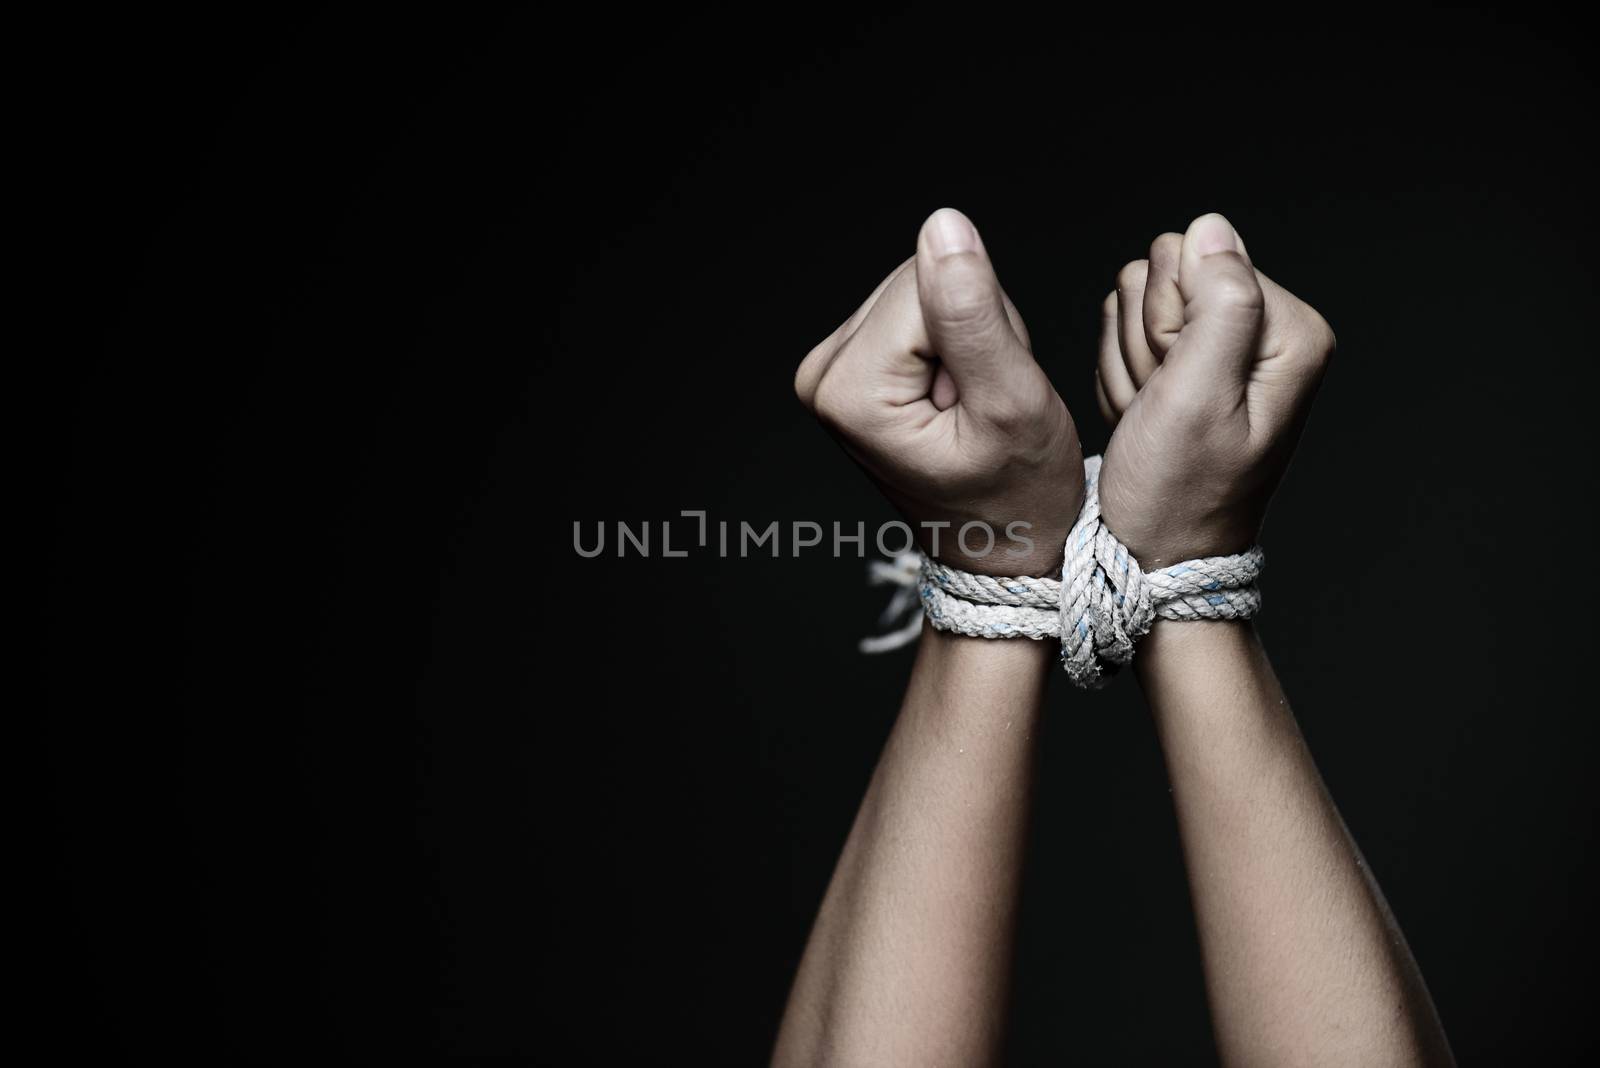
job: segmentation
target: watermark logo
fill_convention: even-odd
[[[847,524],[797,520],[786,523],[774,520],[762,526],[724,520],[710,522],[706,510],[682,510],[678,517],[695,521],[694,525],[669,521],[630,523],[622,521],[573,522],[573,549],[580,558],[593,559],[601,556],[683,558],[695,553],[713,552],[722,558],[761,555],[798,557],[803,553],[828,552],[835,558],[865,558],[869,542],[880,555],[892,558],[917,548],[917,532],[912,525],[898,519],[877,525],[869,538],[866,522],[857,522],[852,533]],[[929,553],[939,555],[942,539],[952,539],[965,558],[980,559],[999,551],[1017,557],[1032,553],[1035,541],[1026,535],[1033,525],[1022,520],[1006,523],[999,534],[987,521],[973,520],[956,527],[951,521],[922,521],[916,525],[926,536]]]

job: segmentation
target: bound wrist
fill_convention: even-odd
[[[1014,677],[1032,676],[1035,672],[1042,678],[1048,675],[1057,658],[1057,651],[1053,642],[1018,640],[996,640],[937,629],[925,622],[920,645],[921,655],[928,657],[943,670],[973,670],[992,671]]]

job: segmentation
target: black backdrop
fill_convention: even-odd
[[[1583,171],[1595,93],[1572,29],[1534,16],[1192,17],[1146,10],[1032,26],[992,11],[870,19],[808,12],[762,23],[609,13],[582,23],[323,15],[296,21],[134,21],[78,27],[47,91],[62,108],[54,222],[75,299],[44,396],[51,490],[47,835],[41,1025],[64,1051],[143,1049],[215,1062],[495,1054],[536,1061],[754,1063],[764,1058],[809,923],[894,710],[910,659],[853,651],[881,603],[856,560],[773,558],[578,558],[572,523],[659,522],[692,508],[732,522],[880,522],[891,512],[791,397],[792,368],[910,250],[921,218],[946,203],[973,216],[1091,448],[1105,442],[1090,393],[1097,305],[1120,264],[1206,209],[1230,214],[1263,269],[1325,311],[1342,350],[1269,523],[1266,637],[1332,790],[1405,928],[1460,1055],[1480,1063],[1576,1061],[1591,1044],[1593,699],[1585,591],[1594,384],[1594,215]],[[1205,1063],[1213,1060],[1186,891],[1159,753],[1134,686],[1095,695],[1053,688],[1019,953],[1013,1051],[1016,1062]]]

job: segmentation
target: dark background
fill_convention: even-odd
[[[1342,349],[1268,526],[1265,636],[1332,791],[1401,920],[1463,1061],[1575,1063],[1592,1044],[1594,729],[1587,593],[1594,345],[1593,79],[1573,29],[1535,13],[1196,17],[1143,8],[1062,24],[1026,24],[990,7],[958,16],[839,17],[809,10],[766,22],[605,13],[584,24],[497,18],[128,19],[77,26],[41,92],[62,111],[45,163],[62,206],[48,212],[73,296],[46,369],[48,796],[36,1024],[62,1052],[150,1051],[220,1063],[500,1054],[556,1063],[757,1063],[765,1057],[803,939],[898,701],[910,654],[864,659],[853,648],[883,602],[855,559],[577,558],[572,523],[664,521],[691,507],[734,522],[888,520],[889,509],[792,398],[793,366],[907,254],[925,214],[948,203],[973,216],[1089,446],[1104,445],[1091,394],[1096,309],[1118,266],[1204,210],[1229,213],[1264,270],[1325,312]],[[1094,695],[1053,687],[1024,910],[1012,1043],[1016,1063],[1208,1063],[1214,1059],[1165,773],[1135,686]]]

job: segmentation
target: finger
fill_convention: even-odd
[[[827,362],[815,388],[817,393],[827,392],[835,402],[848,408],[881,403],[897,406],[928,398],[940,364],[934,359],[919,304],[915,268],[907,268],[889,281],[850,335],[839,344],[836,354]]]
[[[1279,438],[1288,426],[1303,418],[1304,412],[1332,357],[1336,343],[1332,329],[1316,310],[1257,270],[1256,276],[1263,292],[1264,304],[1262,336],[1250,375],[1251,429],[1270,441]]]
[[[1184,300],[1178,284],[1180,254],[1183,237],[1174,233],[1164,233],[1155,239],[1150,249],[1141,315],[1146,343],[1156,360],[1162,360],[1177,338],[1184,321]]]
[[[878,285],[862,304],[840,328],[841,340],[848,340],[866,319],[886,291],[893,285],[902,281],[914,268],[915,256],[903,261],[887,276]]]
[[[1102,307],[1102,320],[1097,368],[1097,378],[1113,413],[1118,417],[1132,401],[1137,391],[1120,347],[1119,324],[1121,318],[1119,294],[1114,291],[1105,298]]]
[[[941,209],[928,218],[919,234],[916,271],[920,308],[932,352],[949,372],[964,402],[981,406],[989,399],[1003,399],[1032,382],[1038,366],[1012,326],[1002,290],[977,231],[966,217],[953,209]]]
[[[1148,268],[1148,261],[1138,260],[1126,264],[1117,275],[1117,294],[1119,310],[1118,335],[1122,355],[1135,388],[1141,388],[1158,366],[1158,361],[1146,342],[1142,318],[1145,285]]]
[[[941,363],[937,368],[929,397],[935,408],[943,412],[954,406],[959,398],[959,392],[949,369]],[[1021,344],[1031,352],[1031,338],[1019,311],[1002,288],[1001,295],[1010,325]]]
[[[1101,414],[1108,426],[1115,428],[1120,419],[1120,413],[1111,402],[1105,390],[1098,367],[1095,374],[1095,390],[1097,403]]]
[[[801,401],[809,407],[813,402],[817,384],[844,344],[852,337],[886,289],[911,268],[915,258],[908,258],[884,278],[851,316],[805,356],[796,371],[795,390]]]
[[[937,410],[944,411],[954,406],[959,398],[959,392],[947,367],[940,363],[937,370],[930,393],[930,399]],[[1009,297],[1002,291],[1002,296],[1009,321],[1019,340],[1031,353],[1031,341],[1026,327],[1019,313]]]
[[[1253,365],[1263,322],[1264,294],[1231,224],[1221,215],[1211,214],[1199,217],[1186,232],[1180,254],[1179,285],[1186,307],[1184,328],[1166,356],[1166,366],[1182,378],[1186,389],[1243,400],[1242,388]]]
[[[1010,324],[1019,341],[1031,354],[1032,348],[1030,335],[1020,313],[1008,295],[1002,289],[1001,294]]]
[[[1303,379],[1320,377],[1337,344],[1332,329],[1320,313],[1257,269],[1256,276],[1263,292],[1264,304],[1263,339],[1257,370]]]

